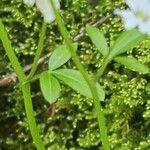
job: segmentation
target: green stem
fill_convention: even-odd
[[[44,40],[46,32],[47,26],[45,22],[43,22],[41,31],[40,36],[40,37],[37,50],[35,55],[34,60],[31,71],[30,72],[28,76],[28,79],[31,79],[33,76],[36,70],[38,65],[38,61],[42,52],[44,43]]]
[[[39,134],[38,128],[37,128],[35,119],[34,115],[34,111],[33,110],[31,96],[30,83],[25,83],[27,84],[23,84],[21,88],[23,93],[24,100],[24,104],[26,109],[26,113],[29,125],[30,130],[36,146],[37,148],[37,150],[45,150],[44,144],[43,143]]]
[[[20,65],[16,56],[13,49],[12,48],[11,43],[8,37],[7,32],[5,29],[3,24],[1,20],[0,21],[0,38],[3,44],[3,46],[10,61],[12,66],[14,69],[18,77],[20,82],[23,82],[25,78],[26,78],[21,66]]]
[[[24,83],[25,85],[25,83],[29,83],[34,82],[34,81],[39,79],[42,73],[41,73],[34,75],[31,79],[27,79]]]
[[[33,108],[32,103],[30,91],[30,83],[26,84],[22,84],[27,81],[27,78],[24,73],[23,70],[20,65],[11,45],[11,43],[9,39],[6,31],[2,22],[0,20],[0,38],[2,41],[3,46],[10,61],[12,66],[14,69],[19,79],[21,86],[24,98],[24,100],[25,108],[29,125],[33,139],[36,145],[38,150],[43,150],[45,149],[40,136],[39,133],[38,128],[37,128],[34,116]]]
[[[69,49],[71,54],[72,54],[73,60],[79,70],[82,74],[90,88],[91,92],[93,96],[95,109],[96,109],[98,122],[99,125],[101,138],[104,150],[110,150],[109,146],[109,142],[107,134],[107,129],[105,123],[105,119],[103,111],[99,101],[98,93],[97,92],[96,85],[92,79],[91,80],[88,74],[84,69],[77,55],[76,54],[74,47],[69,34],[66,29],[63,21],[61,17],[57,11],[53,3],[53,0],[51,0],[51,2],[56,18],[57,23],[60,31],[68,48]]]
[[[109,54],[104,60],[101,66],[96,75],[95,80],[96,82],[99,78],[100,80],[100,78],[104,73],[105,70],[107,66],[111,60],[111,57],[110,59]]]

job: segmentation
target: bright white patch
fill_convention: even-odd
[[[125,0],[127,4],[129,7],[129,9],[125,10],[120,10],[116,9],[114,13],[117,15],[121,16],[124,23],[126,29],[131,29],[135,27],[139,27],[138,28],[142,33],[146,33],[146,34],[150,35],[150,0]]]
[[[26,5],[33,6],[35,4],[35,0],[23,0],[23,1]]]
[[[131,29],[137,26],[137,22],[136,17],[130,10],[117,10],[119,9],[115,10],[115,14],[116,14],[122,17],[125,27],[125,28],[130,29]]]
[[[55,20],[55,16],[53,11],[52,6],[50,2],[50,0],[24,0],[24,3],[30,6],[31,6],[35,5],[33,4],[36,3],[36,5],[39,10],[42,14],[44,18],[45,22],[49,23]],[[59,10],[60,6],[59,0],[54,0],[54,4],[57,10],[58,8]]]
[[[140,31],[149,35],[150,35],[150,20],[146,22],[140,24],[139,29]]]
[[[43,15],[46,22],[50,23],[51,22],[55,20],[55,17],[52,6],[51,5],[50,0],[36,0],[36,5],[37,7]],[[56,0],[54,2],[54,4],[57,10],[58,9],[60,8],[59,2],[60,1]]]

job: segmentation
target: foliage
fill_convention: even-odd
[[[150,149],[150,131],[149,133],[150,123],[149,119],[150,117],[150,92],[149,75],[142,75],[130,70],[115,62],[112,62],[108,67],[100,82],[106,90],[106,101],[100,103],[106,108],[106,114],[110,140],[112,149],[129,150],[127,149],[146,150]],[[61,96],[53,106],[44,101],[37,82],[33,82],[32,87],[32,94],[35,113],[37,121],[47,149],[55,150],[60,149],[65,150],[67,149],[72,150],[77,149],[81,150],[100,149],[101,145],[99,138],[98,127],[95,113],[93,109],[93,102],[91,99],[87,99],[74,92],[68,87],[64,85],[61,85]],[[32,60],[36,47],[37,49],[38,36],[41,25],[41,18],[36,8],[32,9],[22,4],[22,0],[1,0],[0,5],[0,16],[3,20],[5,24],[14,48],[23,66],[29,64]],[[24,106],[22,99],[22,94],[17,86],[6,89],[0,89],[0,147],[4,149],[34,149],[25,115]],[[83,29],[85,25],[91,22],[95,22],[100,17],[106,16],[107,13],[112,13],[115,8],[120,7],[124,8],[125,6],[122,1],[104,0],[98,1],[98,6],[92,3],[92,1],[82,0],[83,1],[76,0],[72,1],[68,0],[61,0],[62,5],[62,14],[68,29],[73,37],[79,33],[79,29]],[[78,43],[79,50],[78,53],[80,56],[82,62],[89,72],[94,72],[100,67],[103,57],[92,44],[88,36],[84,36]],[[114,16],[98,27],[104,32],[110,47],[114,44],[117,37],[123,29],[120,19]],[[150,41],[148,38],[138,46],[132,50],[127,52],[127,54],[132,55],[142,63],[146,65],[150,65]],[[44,53],[50,52],[62,42],[62,39],[57,31],[55,23],[48,27],[47,38],[45,44]],[[3,76],[13,71],[9,64],[6,55],[3,59],[4,52],[0,42],[0,74]],[[75,68],[71,60],[64,67],[68,66],[71,68]],[[47,67],[43,65],[39,70],[39,72]]]

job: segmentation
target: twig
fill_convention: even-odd
[[[90,25],[97,27],[102,24],[108,20],[109,20],[109,17],[110,19],[113,15],[112,14],[108,14],[107,16],[102,18],[93,24],[90,23]],[[85,31],[84,27],[81,31],[80,29],[80,33],[76,36],[75,36],[73,40],[76,41],[77,41],[84,36],[85,32]]]
[[[0,87],[7,87],[13,85],[17,82],[17,78],[16,73],[15,74],[14,72],[10,74],[5,76],[4,78],[0,80]],[[93,24],[91,25],[95,26],[98,26],[102,24],[108,20],[114,15],[110,14],[108,15],[107,16],[100,19],[96,22]],[[50,57],[51,53],[51,52],[47,54],[40,58],[38,62],[38,66],[42,64]],[[76,41],[80,40],[84,35],[85,33],[85,29],[80,30],[80,33],[76,36],[75,36],[73,40]],[[24,67],[24,72],[27,72],[31,70],[32,66],[32,64],[30,64]]]
[[[16,83],[17,79],[16,73],[10,73],[12,74],[7,75],[1,80],[0,81],[0,87],[7,87]],[[50,57],[51,53],[49,53],[43,56],[43,57],[39,59],[38,64],[38,66],[42,64]],[[31,70],[32,66],[32,64],[28,64],[30,65],[26,65],[24,68],[24,71],[25,73]]]

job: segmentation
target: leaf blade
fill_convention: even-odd
[[[100,53],[102,53],[103,56],[106,56],[108,54],[109,50],[106,39],[105,39],[104,35],[98,28],[91,26],[88,25],[86,28],[86,32],[87,32],[90,38],[93,43],[98,49]]]
[[[71,55],[66,45],[61,45],[57,47],[54,51],[49,60],[49,64],[48,62],[49,68],[50,70],[54,70],[58,68],[67,62],[71,57]],[[77,44],[74,44],[75,49],[77,49]]]
[[[146,36],[147,35],[143,34],[135,28],[136,29],[129,30],[122,33],[118,38],[112,48],[110,54],[112,58],[127,51],[132,49],[140,43]]]
[[[46,101],[48,101],[50,103],[54,103],[56,101],[60,94],[60,85],[57,79],[51,74],[46,71],[47,72],[43,72],[40,77],[40,87],[43,95]]]
[[[118,56],[117,58],[116,56],[114,60],[119,63],[134,71],[144,74],[150,73],[150,69],[145,65],[141,63],[135,58],[130,56],[131,57],[122,56]]]
[[[62,80],[65,84],[69,86],[73,89],[81,94],[90,98],[92,98],[92,95],[90,89],[82,75],[79,71],[71,69],[61,69],[53,71],[53,73],[58,79]],[[99,99],[103,101],[105,98],[105,93],[100,85],[97,82],[96,86],[98,91]]]

